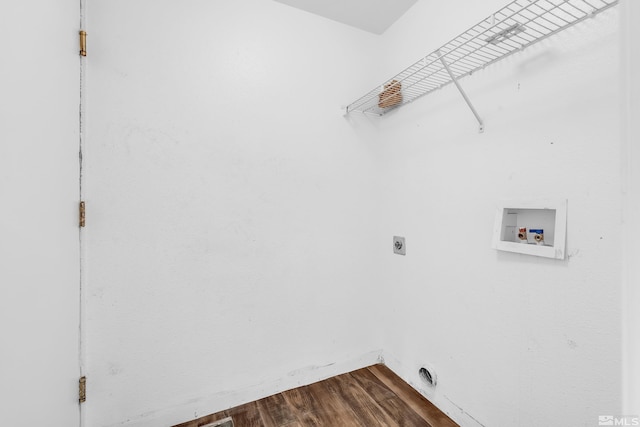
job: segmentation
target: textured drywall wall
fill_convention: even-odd
[[[0,18],[0,48],[2,59],[0,70],[0,395],[0,426],[52,425],[73,427],[78,425],[77,383],[79,370],[78,350],[79,301],[78,185],[78,111],[79,95],[78,24],[79,10],[77,1],[65,0],[54,2],[39,0],[31,2],[3,2]]]
[[[359,77],[375,59],[375,36],[277,3],[260,1],[91,1],[87,10],[91,49],[88,71],[86,170],[87,230],[87,366],[92,399],[87,404],[87,425],[170,425],[377,361],[381,342],[376,263],[370,253],[376,221],[374,164],[369,147],[371,131],[355,132],[339,108],[365,89]]]
[[[374,142],[381,169],[382,194],[388,217],[379,231],[379,242],[388,242],[393,234],[407,237],[407,256],[398,258],[389,252],[385,262],[389,334],[384,346],[387,363],[407,380],[419,388],[463,426],[534,426],[597,425],[598,415],[621,414],[621,245],[619,47],[618,12],[615,8],[460,81],[485,122],[485,133],[479,134],[476,120],[453,85],[380,119],[381,140]],[[568,198],[567,259],[562,261],[491,250],[493,215],[500,199]],[[482,2],[439,2],[437,14],[425,1],[418,4],[385,35],[383,49],[398,71],[433,50],[502,5]],[[421,363],[429,363],[437,372],[439,384],[434,391],[423,384],[417,375]]]

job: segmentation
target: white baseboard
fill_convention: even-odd
[[[319,366],[309,366],[285,373],[278,378],[238,390],[223,392],[193,400],[180,405],[140,415],[128,420],[107,427],[166,427],[178,424],[250,402],[288,390],[320,381],[328,378],[382,362],[382,350],[375,350],[352,359],[335,362]]]

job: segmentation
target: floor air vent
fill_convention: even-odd
[[[229,417],[203,426],[201,427],[234,427],[234,423],[231,417]]]

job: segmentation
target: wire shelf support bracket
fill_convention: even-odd
[[[484,125],[483,121],[476,110],[458,81],[458,80],[454,75],[445,59],[438,49],[437,53],[440,57],[440,60],[450,77],[452,81],[455,85],[465,101],[471,110],[479,124],[479,131],[480,133],[484,132]]]
[[[348,105],[345,109],[346,114],[357,112],[369,115],[381,116],[432,92],[452,83],[456,86],[479,123],[481,133],[484,129],[484,123],[459,83],[459,80],[502,59],[507,57],[574,25],[586,19],[591,18],[618,4],[619,0],[515,0],[510,3],[461,34]]]

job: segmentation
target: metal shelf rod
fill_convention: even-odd
[[[454,75],[451,71],[448,65],[443,56],[440,56],[440,60],[450,76],[453,82],[456,86],[459,91],[467,104],[476,118],[479,124],[479,131],[481,134],[484,130],[484,124],[481,118],[471,102],[463,89]]]

